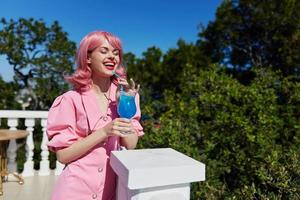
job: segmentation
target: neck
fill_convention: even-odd
[[[92,86],[95,91],[99,94],[100,93],[107,93],[109,91],[111,83],[111,81],[110,77],[106,78],[102,78],[94,79],[93,82],[93,86]]]

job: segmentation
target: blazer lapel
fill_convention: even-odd
[[[98,103],[95,95],[91,89],[89,91],[83,92],[81,93],[83,106],[86,112],[87,119],[90,127],[90,131],[92,131],[100,127],[101,124],[105,124],[115,118],[117,113],[116,108],[116,94],[117,86],[113,83],[111,83],[111,89],[109,99],[109,108],[107,109],[107,113],[101,113],[100,110],[99,105]]]
[[[98,104],[95,96],[91,90],[81,93],[83,106],[84,107],[86,114],[87,120],[89,124],[90,131],[93,131],[97,125],[97,121],[99,124],[99,118],[103,117],[101,113],[100,114],[99,104]]]

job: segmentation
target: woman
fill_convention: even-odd
[[[115,199],[116,180],[116,176],[109,164],[109,158],[111,151],[116,150],[123,146],[129,149],[135,149],[139,136],[144,134],[139,121],[141,113],[139,107],[139,94],[136,95],[137,112],[132,119],[119,118],[117,112],[117,103],[118,89],[117,85],[122,85],[133,92],[137,93],[139,88],[133,83],[130,87],[125,78],[120,78],[125,76],[122,64],[122,49],[120,39],[110,33],[102,31],[98,31],[88,34],[81,42],[77,54],[77,68],[75,74],[66,78],[74,86],[74,90],[67,92],[56,98],[49,112],[47,127],[47,132],[49,139],[48,148],[56,153],[58,161],[67,165],[56,182],[52,195],[52,200],[84,200],[88,199],[109,200]],[[119,76],[113,76],[117,70]]]

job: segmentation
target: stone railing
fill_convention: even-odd
[[[136,150],[114,151],[111,156],[110,163],[113,169],[118,176],[118,181],[117,200],[129,199],[132,200],[138,199],[143,200],[159,200],[163,199],[182,200],[188,200],[190,197],[190,182],[205,181],[205,165],[181,153],[169,148],[163,149],[146,149]],[[21,120],[25,119],[25,129],[30,133],[26,140],[26,151],[27,155],[22,174],[24,177],[37,175],[40,176],[46,176],[52,174],[59,175],[65,166],[56,161],[56,166],[55,170],[50,170],[49,153],[47,146],[48,139],[46,135],[47,111],[28,111],[6,110],[0,110],[0,120],[7,119],[7,126],[12,130],[16,130]],[[40,170],[34,170],[34,163],[33,159],[34,153],[34,146],[33,133],[36,123],[40,121],[42,129],[41,155]],[[8,167],[10,171],[16,171],[16,158],[17,144],[15,140],[11,140],[9,144],[7,152],[8,158]]]
[[[24,124],[26,128],[25,129],[29,132],[29,136],[26,139],[26,160],[24,164],[24,169],[22,173],[24,177],[37,175],[41,176],[45,176],[49,175],[53,173],[49,165],[49,152],[46,145],[48,141],[46,134],[46,128],[48,112],[46,111],[33,111],[11,110],[0,110],[0,119],[2,123],[7,118],[7,124],[10,130],[16,130],[21,120],[22,119],[26,120]],[[40,168],[38,171],[34,170],[34,163],[33,159],[34,153],[34,147],[33,132],[35,128],[37,121],[39,121],[42,128],[42,140],[40,148],[41,150],[41,155]],[[7,152],[8,160],[8,169],[11,171],[16,171],[17,166],[16,161],[17,144],[15,140],[11,140],[9,144]],[[64,166],[58,162],[56,162],[56,168],[53,174],[60,174]]]

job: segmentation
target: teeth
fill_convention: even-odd
[[[114,63],[104,63],[105,66],[114,66]]]

